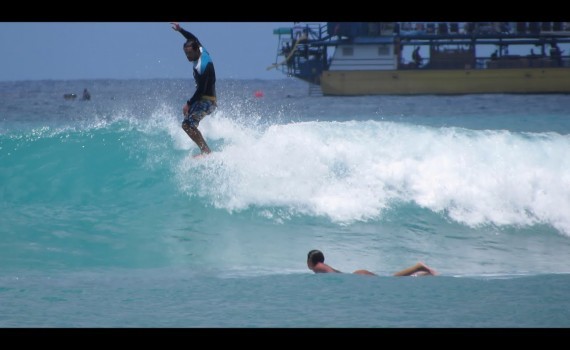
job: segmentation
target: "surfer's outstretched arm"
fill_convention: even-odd
[[[178,22],[171,22],[172,26],[172,29],[181,33],[187,40],[191,41],[195,41],[201,46],[202,46],[200,42],[197,37],[193,34],[182,28]]]

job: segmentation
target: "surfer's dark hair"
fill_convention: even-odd
[[[198,50],[199,48],[199,44],[194,40],[188,40],[183,44],[183,48],[186,48],[187,46],[191,46],[193,50]]]
[[[311,250],[308,254],[307,260],[311,262],[312,264],[323,263],[324,261],[324,255],[321,251],[317,250]]]

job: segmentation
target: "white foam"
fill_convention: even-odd
[[[457,128],[434,128],[386,122],[313,122],[282,124],[253,127],[227,118],[220,112],[201,122],[202,133],[212,142],[220,145],[215,153],[199,162],[189,158],[176,170],[184,191],[206,197],[215,206],[232,212],[254,207],[285,207],[290,215],[301,214],[327,217],[334,222],[347,223],[378,218],[393,202],[411,202],[447,216],[451,219],[470,226],[487,224],[500,225],[530,225],[538,223],[548,224],[570,236],[570,175],[569,136],[554,133],[526,134],[503,131],[476,131]],[[176,145],[182,133],[173,127],[171,135]],[[188,171],[201,179],[188,186]]]

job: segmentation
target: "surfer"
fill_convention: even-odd
[[[307,265],[309,269],[316,273],[341,273],[341,271],[335,269],[328,265],[324,263],[324,255],[321,251],[317,250],[312,250],[308,253],[307,260]],[[437,272],[423,263],[424,262],[419,262],[414,265],[393,274],[393,276],[422,276],[437,275]],[[369,275],[377,275],[367,270],[361,269],[353,272],[354,274]]]
[[[184,119],[182,123],[182,128],[188,135],[199,147],[202,155],[209,154],[211,151],[198,128],[199,122],[207,115],[211,114],[217,107],[216,101],[215,82],[216,80],[213,62],[208,52],[204,48],[196,36],[182,28],[177,22],[171,22],[173,29],[181,33],[186,39],[183,49],[188,60],[193,63],[193,74],[196,85],[196,89],[194,95],[184,104],[183,109]]]
[[[87,89],[85,88],[83,91],[82,100],[90,100],[91,98],[91,96]]]

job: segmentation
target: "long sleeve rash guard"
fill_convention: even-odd
[[[216,99],[215,85],[216,79],[214,65],[212,60],[207,50],[202,45],[196,36],[182,28],[181,27],[180,32],[187,40],[192,40],[198,43],[201,54],[198,60],[194,61],[193,74],[196,85],[196,90],[194,94],[187,102],[189,106],[198,100],[203,98]]]

